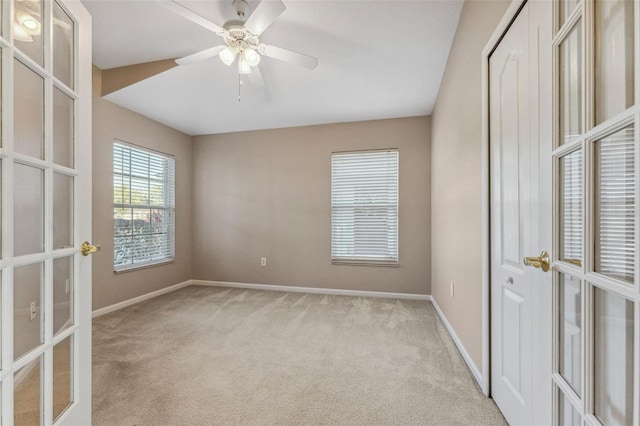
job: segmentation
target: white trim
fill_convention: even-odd
[[[191,285],[218,287],[241,288],[258,290],[290,292],[316,294],[338,295],[347,296],[404,299],[429,301],[433,298],[429,295],[368,291],[306,287],[261,284],[249,283],[243,283],[216,281],[196,280],[191,280]]]
[[[484,395],[489,397],[490,393],[490,307],[491,277],[490,273],[491,265],[491,244],[490,225],[491,221],[490,212],[490,173],[489,168],[490,160],[489,131],[490,133],[489,118],[489,56],[483,52],[481,69],[482,85],[482,144],[481,148],[482,186],[481,190],[482,194],[482,253],[482,294],[481,298],[482,308],[482,374],[483,380],[478,382]],[[446,325],[448,323],[443,319]]]
[[[121,309],[164,294],[172,292],[193,284],[191,280],[188,280],[183,282],[160,289],[149,293],[126,300],[118,303],[94,310],[92,313],[92,319]]]
[[[431,302],[454,342],[459,351],[478,384],[482,387],[486,381],[485,378],[471,358],[462,342],[458,337],[453,328],[436,302],[435,298],[431,297]]]
[[[482,52],[482,58],[488,62],[488,58],[493,51],[498,45],[501,40],[506,33],[511,24],[515,19],[527,0],[512,0],[512,1],[493,33],[491,37],[486,44]],[[487,117],[488,115],[488,109],[487,112]]]

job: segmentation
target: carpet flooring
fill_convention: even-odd
[[[505,425],[504,419],[492,400],[483,396],[430,302],[190,286],[95,319],[93,329],[93,424],[99,425]]]

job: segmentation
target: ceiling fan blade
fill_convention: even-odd
[[[259,89],[264,87],[264,80],[261,73],[259,66],[254,66],[256,67],[252,67],[252,73],[248,75],[249,81],[251,85],[252,86]]]
[[[203,17],[195,12],[172,0],[157,0],[158,3],[172,11],[178,15],[191,21],[221,36],[227,33],[227,30]]]
[[[276,59],[310,69],[316,68],[318,64],[317,58],[289,50],[261,43],[258,50],[262,55]]]
[[[224,45],[220,45],[210,48],[206,49],[184,57],[180,58],[175,61],[178,65],[189,65],[218,55],[218,54],[228,46]]]
[[[245,24],[245,28],[255,35],[258,36],[267,28],[283,13],[286,8],[281,0],[262,0],[248,19]]]

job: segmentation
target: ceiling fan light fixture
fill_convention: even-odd
[[[220,52],[219,56],[222,61],[225,65],[230,66],[234,61],[237,55],[237,49],[233,47],[229,46]]]
[[[239,74],[245,74],[243,75],[251,74],[251,67],[244,57],[244,55],[242,55],[239,59],[238,66],[238,70]]]
[[[221,37],[224,43],[175,60],[178,65],[187,65],[214,57],[219,56],[221,61],[228,66],[232,65],[237,57],[238,87],[239,95],[243,80],[242,75],[251,75],[250,82],[261,88],[264,84],[259,66],[262,56],[271,58],[310,69],[316,68],[318,64],[317,58],[286,49],[260,43],[260,36],[284,11],[286,7],[281,0],[232,0],[237,13],[237,18],[226,22],[222,27],[214,23],[181,4],[179,0],[158,0],[161,4],[165,5],[178,15],[183,17]],[[249,2],[258,4],[250,15],[251,9]],[[18,2],[25,1],[43,1],[41,0],[13,0]]]
[[[38,28],[39,24],[33,19],[26,19],[25,21],[24,19],[23,26],[26,28],[30,30],[34,30]]]
[[[243,56],[246,61],[249,65],[253,67],[258,65],[260,62],[261,58],[260,56],[254,49],[250,48],[245,48],[243,52]]]
[[[27,33],[21,25],[17,23],[15,23],[13,27],[13,36],[14,40],[24,42],[33,42],[33,37]]]
[[[40,22],[35,18],[28,13],[20,10],[16,10],[15,15],[16,20],[20,25],[23,31],[30,35],[40,35]]]

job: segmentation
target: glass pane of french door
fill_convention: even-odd
[[[37,158],[42,160],[44,151],[44,78],[19,60],[14,59],[14,117],[13,130],[14,134],[13,143],[14,150],[18,153]]]
[[[14,268],[14,317],[13,321],[14,329],[14,359],[18,359],[35,349],[44,343],[44,316],[42,310],[44,300],[43,263],[41,262]]]
[[[582,426],[582,420],[580,415],[576,409],[571,405],[571,403],[565,394],[558,390],[558,397],[556,401],[558,408],[558,424],[562,426]]]
[[[75,23],[69,14],[56,2],[53,6],[53,75],[63,84],[74,90],[74,60],[73,56],[74,46]]]
[[[14,0],[13,5],[14,12],[12,29],[15,47],[19,49],[28,57],[34,61],[40,66],[44,66],[44,39],[47,29],[47,23],[42,19],[45,4],[44,0],[32,0],[28,1]]]
[[[13,250],[14,256],[19,256],[40,253],[44,251],[44,221],[45,217],[44,194],[44,179],[45,171],[38,167],[18,163],[14,163],[14,181],[21,183],[21,192],[14,191],[14,245]]]
[[[39,356],[34,361],[18,370],[14,376],[14,426],[31,426],[41,424],[42,420],[42,374],[44,361],[43,356]]]
[[[554,35],[555,69],[554,178],[556,207],[553,219],[554,239],[554,362],[554,382],[555,425],[640,425],[638,357],[640,289],[637,228],[638,156],[640,115],[637,47],[640,31],[638,3],[632,0],[555,1],[557,27]]]
[[[561,228],[559,233],[560,241],[560,247],[559,259],[577,266],[582,266],[583,254],[583,166],[583,151],[580,149],[560,158],[560,184],[559,211],[560,217],[559,224]]]
[[[54,337],[74,324],[74,313],[73,309],[74,303],[73,295],[74,285],[74,256],[66,256],[68,257],[57,258],[53,260],[53,301],[54,305],[53,318],[53,329]]]
[[[0,180],[8,190],[0,194],[0,216],[8,219],[9,226],[2,229],[4,238],[0,239],[0,296],[0,324],[11,324],[10,332],[0,335],[1,349],[0,390],[1,422],[5,425],[51,425],[62,419],[78,399],[77,381],[78,301],[79,254],[77,200],[78,171],[76,159],[79,123],[76,115],[79,103],[77,61],[77,22],[62,0],[1,0],[0,16],[10,17],[0,31],[0,75],[10,78],[0,78],[0,105],[10,105],[0,116]]]
[[[73,362],[73,336],[69,336],[59,343],[54,346],[53,351],[53,419],[56,420],[73,402],[73,378],[72,374]]]
[[[594,309],[594,413],[603,425],[614,424],[633,424],[633,401],[634,363],[633,359],[634,325],[634,307],[632,302],[605,290],[595,288]]]
[[[600,123],[623,111],[634,104],[634,1],[626,0],[595,1],[595,87],[594,100],[596,123]]]
[[[630,126],[594,142],[595,205],[594,218],[594,256],[595,271],[633,284],[635,265],[635,193],[636,186],[635,165],[635,151],[634,128]]]
[[[53,159],[54,163],[65,167],[74,168],[74,155],[73,143],[74,137],[74,133],[73,129],[74,125],[74,100],[58,88],[54,88],[53,103],[53,150],[54,148]]]
[[[581,395],[582,367],[582,361],[581,357],[582,351],[582,284],[580,280],[568,274],[560,274],[558,281],[559,317],[558,323],[559,327],[558,333],[559,335],[559,372],[577,394]]]
[[[581,135],[583,124],[583,56],[582,48],[583,44],[582,35],[582,24],[579,20],[573,27],[568,35],[559,46],[559,60],[561,64],[560,68],[559,89],[560,114],[559,125],[560,143],[566,143]]]

